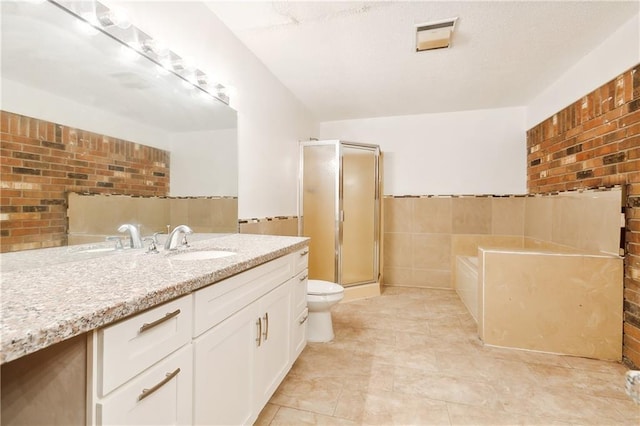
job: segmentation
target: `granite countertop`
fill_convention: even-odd
[[[190,248],[178,251],[227,250],[238,253],[233,256],[208,260],[188,261],[172,260],[173,252],[164,252],[159,244],[160,254],[147,254],[145,249],[112,251],[100,251],[111,247],[114,243],[63,247],[1,254],[1,306],[0,365],[72,337],[108,324],[211,284],[243,271],[308,246],[308,238],[241,234],[196,234],[190,240]]]

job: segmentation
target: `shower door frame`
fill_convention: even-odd
[[[380,150],[379,145],[349,142],[338,140],[325,140],[321,141],[300,141],[299,170],[298,213],[300,219],[298,225],[298,234],[303,236],[304,224],[304,148],[308,146],[334,146],[334,159],[337,169],[335,174],[334,189],[335,196],[334,203],[334,233],[335,237],[334,260],[334,281],[342,285],[343,219],[344,221],[343,198],[344,168],[343,166],[344,147],[372,151],[374,155],[374,173],[375,177],[374,202],[374,228],[373,243],[374,249],[372,254],[373,258],[373,274],[372,279],[360,282],[349,283],[347,287],[369,284],[379,282],[380,276],[380,254],[381,214],[381,202],[382,198],[381,191]]]

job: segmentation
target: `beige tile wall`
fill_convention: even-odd
[[[183,198],[135,197],[120,195],[89,195],[68,193],[68,222],[69,244],[103,241],[106,235],[119,235],[117,228],[124,223],[140,224],[142,235],[151,235],[155,232],[166,232],[169,224],[172,228],[181,224],[188,224],[195,232],[238,233],[237,210],[237,198]]]
[[[297,217],[287,217],[281,218],[277,217],[277,218],[266,219],[258,221],[240,221],[239,229],[240,233],[247,234],[279,235],[282,236],[298,236],[298,221]]]
[[[585,251],[594,252],[618,253],[620,229],[620,209],[622,197],[620,188],[605,191],[589,191],[530,197],[519,196],[499,197],[488,196],[448,197],[384,197],[384,256],[385,284],[404,286],[452,288],[455,281],[455,256],[460,255],[476,255],[479,246],[489,247],[538,248],[580,252]]]

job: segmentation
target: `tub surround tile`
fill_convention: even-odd
[[[452,232],[455,234],[490,234],[492,222],[492,198],[487,198],[465,197],[452,198]]]
[[[411,218],[412,227],[410,231],[414,233],[432,233],[452,234],[452,198],[418,198],[416,199],[411,199],[413,203],[413,214]]]
[[[383,202],[384,216],[384,228],[385,232],[411,232],[413,226],[412,223],[414,200],[413,198],[391,198],[385,197]]]
[[[539,240],[548,241],[552,241],[552,226],[553,220],[552,215],[553,199],[550,197],[541,197],[529,197],[525,198],[525,215],[524,236],[534,238]]]
[[[620,360],[622,344],[622,259],[611,256],[566,255],[554,253],[509,252],[480,248],[483,258],[480,286],[482,306],[479,323],[479,335],[487,344],[611,360]]]
[[[509,235],[520,236],[524,234],[525,204],[526,197],[506,197],[502,198],[491,198],[492,205],[491,210],[491,235]]]
[[[308,238],[247,235],[210,235],[191,239],[191,250],[221,249],[235,251],[237,255],[205,262],[177,262],[164,252],[150,256],[142,250],[123,251],[101,256],[95,254],[78,252],[78,247],[64,247],[2,254],[2,284],[2,363],[10,361],[61,341],[105,325],[213,283],[255,266],[302,248],[308,244]]]
[[[412,237],[412,267],[422,269],[434,269],[445,270],[450,267],[451,260],[450,256],[451,252],[451,236],[446,234],[414,234]]]

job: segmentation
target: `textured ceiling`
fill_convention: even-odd
[[[530,2],[516,1],[466,2],[444,1],[400,2],[215,2],[205,3],[320,121],[517,106],[525,105],[538,93],[639,11],[638,1],[574,1]],[[415,25],[458,16],[452,48],[415,53]]]

